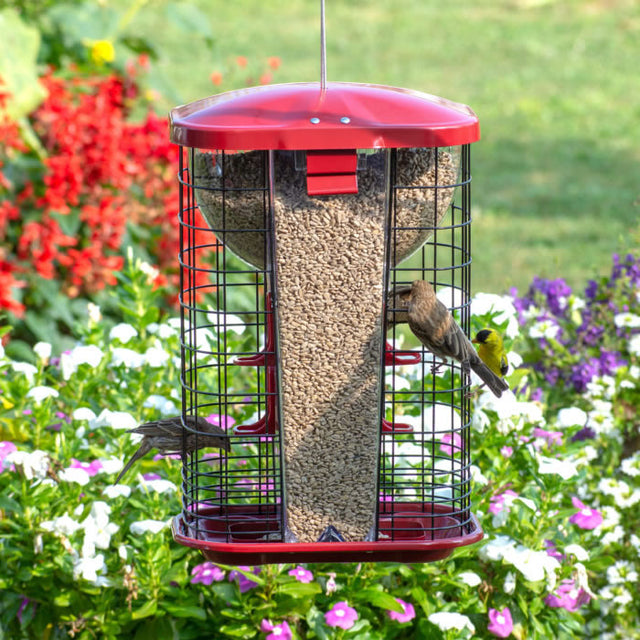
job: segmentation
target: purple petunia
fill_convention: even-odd
[[[579,528],[587,530],[595,529],[597,527],[603,522],[603,517],[600,512],[587,506],[574,496],[572,499],[573,506],[579,510],[568,519],[572,524],[576,524]]]
[[[501,638],[506,638],[512,633],[513,627],[513,622],[511,613],[509,607],[504,607],[502,610],[490,609],[488,613],[489,620],[488,631],[495,636]]]
[[[267,634],[265,640],[292,640],[292,632],[286,620],[279,624],[273,624],[269,619],[263,619],[260,628],[262,632]]]
[[[304,583],[310,583],[313,579],[313,573],[310,571],[299,565],[296,568],[289,571],[288,575],[295,577],[299,582]]]
[[[240,592],[243,593],[259,585],[258,583],[245,576],[244,574],[236,570],[232,570],[229,574],[229,581],[237,580]],[[238,568],[244,571],[253,573],[257,575],[261,572],[260,567],[251,568],[250,566],[239,566]]]
[[[346,630],[351,628],[355,623],[358,618],[357,611],[353,608],[348,606],[346,602],[342,601],[335,604],[332,609],[325,613],[325,620],[328,626],[333,627],[338,627]]]
[[[192,578],[190,582],[193,584],[200,583],[205,585],[209,585],[213,582],[219,582],[223,580],[225,576],[225,572],[212,562],[205,562],[195,566],[192,570]]]
[[[399,612],[388,610],[387,613],[390,619],[394,620],[400,623],[410,622],[415,616],[415,610],[413,605],[404,601],[400,598],[396,598],[396,601],[403,607],[403,612]]]

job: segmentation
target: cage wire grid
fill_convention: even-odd
[[[228,152],[215,152],[221,175],[221,188],[203,187],[191,173],[195,165],[195,149],[181,148],[179,172],[180,209],[180,241],[181,375],[184,437],[187,416],[216,414],[225,426],[232,416],[238,419],[235,430],[227,428],[233,450],[225,455],[199,450],[183,458],[182,519],[194,539],[227,542],[282,542],[286,540],[283,452],[278,393],[280,379],[275,308],[277,304],[273,222],[274,174],[273,151],[260,151],[262,171],[246,184],[226,184],[225,162]],[[380,429],[375,541],[440,540],[470,533],[474,525],[470,510],[470,380],[457,362],[439,363],[435,371],[432,354],[422,347],[418,364],[406,365],[394,358],[388,367],[382,339],[380,418],[386,417],[392,428],[410,414],[412,432]],[[460,146],[460,172],[455,183],[438,184],[438,149],[435,147],[435,183],[427,186],[409,186],[396,183],[397,149],[386,149],[386,176],[387,256],[383,287],[387,293],[416,279],[427,279],[441,295],[468,336],[470,327],[470,182],[470,144]],[[402,226],[398,223],[399,194],[418,189],[434,190],[436,211],[440,189],[455,188],[455,194],[442,221],[430,228]],[[263,224],[259,229],[228,228],[226,212],[229,200],[256,197],[262,198]],[[225,247],[228,236],[261,233],[266,264],[253,268],[238,259]],[[433,232],[410,265],[397,263],[396,250],[399,233],[416,230]],[[196,189],[206,190],[219,200],[223,217],[216,228],[202,219],[195,196]],[[240,351],[231,352],[227,338],[239,318],[246,328]],[[398,387],[398,377],[408,365],[417,368],[416,384],[408,389]],[[386,318],[403,310],[386,306],[386,294],[381,304]],[[387,332],[395,346],[399,333],[394,321]]]

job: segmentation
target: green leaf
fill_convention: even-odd
[[[201,620],[206,620],[207,616],[206,612],[203,608],[192,605],[175,605],[167,603],[163,603],[161,607],[173,616],[185,618],[195,618]]]
[[[7,112],[10,118],[16,120],[21,117],[27,115],[37,107],[46,95],[45,89],[39,82],[36,62],[40,43],[40,35],[37,29],[24,23],[18,13],[12,9],[5,9],[0,12],[0,32],[2,36],[0,40],[0,77],[3,83],[2,89],[10,94],[7,104]]]
[[[283,584],[278,587],[278,594],[288,595],[301,598],[311,596],[321,592],[321,588],[320,585],[314,582],[307,583],[303,583],[297,581],[289,582]]]
[[[208,16],[199,9],[193,4],[180,3],[170,2],[166,7],[166,12],[168,23],[190,34],[198,34],[204,38],[208,46],[213,46],[213,34]]]
[[[371,588],[358,591],[354,595],[355,599],[359,601],[363,601],[373,606],[388,610],[399,612],[403,612],[404,610],[401,604],[397,602],[396,598],[385,592]]]
[[[332,634],[331,633],[326,625],[325,621],[324,614],[318,610],[315,606],[312,606],[307,614],[307,622],[309,626],[320,640],[330,640]]]
[[[223,625],[219,627],[219,631],[224,634],[231,637],[242,638],[253,638],[258,633],[256,629],[246,624],[240,625]]]
[[[157,600],[148,600],[143,606],[136,610],[131,613],[131,618],[135,620],[140,619],[151,616],[155,614],[157,610]]]

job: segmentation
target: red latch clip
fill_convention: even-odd
[[[357,155],[356,150],[308,150],[307,155],[307,192],[309,196],[357,193],[358,191],[356,170],[357,166]]]

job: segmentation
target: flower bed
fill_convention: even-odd
[[[147,456],[122,484],[111,484],[136,445],[124,431],[142,421],[179,413],[178,321],[160,317],[149,267],[138,260],[127,261],[113,291],[126,312],[125,322],[107,330],[96,306],[91,306],[87,322],[77,330],[75,347],[61,354],[42,341],[32,348],[35,365],[10,359],[0,352],[0,533],[2,538],[0,624],[6,637],[45,638],[199,637],[260,638],[417,638],[512,637],[516,638],[635,637],[640,621],[637,597],[640,542],[640,455],[638,451],[640,364],[640,261],[634,256],[615,258],[612,276],[590,284],[583,299],[575,295],[560,281],[535,281],[525,297],[478,294],[471,305],[476,327],[492,324],[504,332],[514,370],[508,380],[515,391],[499,401],[485,392],[476,399],[473,415],[474,506],[486,533],[483,543],[455,551],[448,560],[424,565],[381,564],[232,567],[205,562],[197,552],[173,543],[167,523],[179,510],[180,460]],[[242,342],[245,331],[236,324],[226,340]],[[250,419],[239,410],[226,423],[226,428]],[[408,370],[395,373],[415,384]]]

